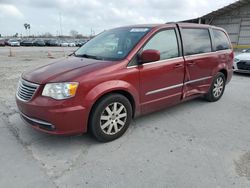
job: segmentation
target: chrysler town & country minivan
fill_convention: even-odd
[[[139,25],[116,28],[103,32],[88,42],[67,58],[22,74],[20,78],[16,95],[16,102],[22,118],[34,128],[48,133],[60,135],[69,135],[83,133],[89,131],[100,141],[110,141],[119,137],[127,130],[132,118],[171,106],[178,103],[202,96],[207,100],[213,102],[219,100],[223,94],[226,85],[232,78],[232,69],[234,56],[231,43],[225,30],[213,26],[183,23],[172,23],[157,25]]]

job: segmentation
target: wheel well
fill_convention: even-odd
[[[223,70],[218,71],[224,74],[225,76],[226,81],[227,79],[227,71],[225,69],[221,69]]]
[[[114,90],[116,91],[112,91],[104,94],[97,99],[93,105],[90,111],[88,121],[88,131],[89,129],[89,123],[90,117],[92,113],[92,111],[95,106],[101,99],[107,95],[112,94],[120,94],[124,96],[128,99],[131,104],[132,108],[132,117],[134,117],[135,113],[135,102],[133,97],[129,92],[122,90]]]

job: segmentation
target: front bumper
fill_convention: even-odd
[[[246,63],[241,61],[240,61],[238,62],[234,62],[233,66],[233,70],[234,72],[243,73],[250,73],[250,64],[248,65],[239,66],[239,63]]]
[[[83,133],[87,131],[87,117],[88,117],[87,113],[86,108],[80,105],[74,105],[74,102],[65,100],[59,101],[54,100],[46,97],[38,96],[32,100],[28,102],[21,101],[16,96],[16,102],[22,118],[23,119],[34,128],[43,132],[51,134],[60,135],[68,135],[79,134]]]

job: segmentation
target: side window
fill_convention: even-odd
[[[182,34],[184,45],[184,49],[185,55],[192,55],[196,54],[207,53],[212,51],[212,48],[210,34],[208,29],[197,29],[186,28],[182,29]]]
[[[144,47],[143,50],[149,50],[147,49],[158,50],[160,53],[160,59],[163,60],[177,57],[179,56],[179,52],[177,39],[176,34],[174,29],[172,29],[168,30],[162,31],[153,36],[149,41]]]
[[[214,39],[215,43],[215,47],[216,51],[224,50],[232,48],[231,47],[230,43],[228,39],[228,38],[224,32],[219,30],[213,29]]]

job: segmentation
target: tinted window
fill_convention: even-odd
[[[152,49],[154,50],[158,50],[160,53],[160,58],[161,60],[173,58],[178,57],[179,55],[178,45],[175,30],[173,29],[169,30],[162,31],[153,36],[143,49],[144,50]]]
[[[216,51],[229,49],[231,48],[230,45],[228,38],[224,32],[219,30],[215,30],[215,28],[213,31],[214,35],[215,47]]]
[[[185,55],[190,55],[204,53],[211,52],[211,41],[209,31],[208,29],[182,29],[182,34],[184,42]]]

